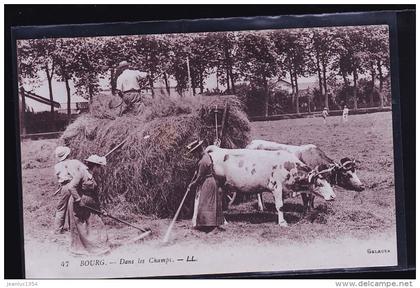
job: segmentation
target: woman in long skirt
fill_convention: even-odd
[[[190,149],[190,152],[196,151],[197,155],[203,155],[197,164],[198,170],[196,175],[201,175],[200,179],[205,179],[200,183],[192,183],[197,187],[194,207],[194,211],[192,221],[193,227],[199,229],[206,227],[210,229],[224,224],[223,207],[223,191],[219,186],[217,180],[213,177],[212,170],[212,161],[210,157],[207,153],[203,153],[202,145],[202,141],[200,141],[195,146]]]

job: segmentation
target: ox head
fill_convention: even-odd
[[[357,191],[361,191],[365,189],[364,185],[359,178],[356,173],[356,161],[346,157],[341,159],[339,163],[334,164],[333,171],[332,170],[333,181],[338,185],[344,188],[348,189],[352,189]]]
[[[332,187],[324,175],[325,173],[329,173],[331,168],[326,165],[321,165],[312,170],[306,165],[301,165],[297,164],[295,168],[290,171],[291,177],[294,181],[293,189],[297,191],[304,189],[308,189],[313,193],[323,198],[328,201],[333,200],[337,197],[336,196]]]

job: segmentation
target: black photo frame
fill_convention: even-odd
[[[414,101],[413,91],[414,81],[408,71],[413,71],[413,29],[414,11],[386,11],[356,12],[335,14],[315,15],[320,12],[314,8],[313,12],[304,11],[305,15],[259,16],[256,12],[252,18],[244,17],[188,20],[133,22],[132,17],[128,23],[115,19],[115,23],[107,23],[96,18],[97,23],[84,24],[56,25],[57,21],[47,26],[30,26],[11,27],[10,44],[6,51],[10,55],[6,75],[6,123],[8,128],[6,132],[7,163],[11,163],[11,167],[5,170],[8,188],[5,195],[6,215],[6,245],[13,248],[5,252],[14,251],[14,260],[7,255],[6,278],[18,278],[25,277],[24,273],[22,205],[20,166],[19,129],[18,120],[18,98],[16,67],[16,40],[33,38],[100,36],[166,33],[178,33],[241,30],[251,30],[311,27],[369,25],[385,24],[389,26],[392,82],[392,104],[394,147],[398,258],[398,266],[306,271],[294,273],[286,272],[224,274],[220,275],[200,275],[188,277],[250,277],[254,278],[263,277],[302,277],[335,278],[368,275],[385,275],[388,279],[390,271],[397,274],[409,275],[415,270],[413,221],[415,196],[408,191],[414,191],[414,165],[412,157],[414,133],[410,133],[415,124],[409,118],[414,116],[414,106],[408,101]],[[8,6],[13,11],[19,11],[20,6]],[[12,22],[12,26],[18,26],[23,23]],[[40,7],[26,7],[34,11]],[[299,7],[289,7],[291,12]],[[69,6],[76,10],[81,8],[76,6]],[[184,5],[175,9],[186,9]],[[89,6],[94,14],[95,7]],[[47,9],[61,9],[51,6]],[[378,6],[371,9],[381,10]],[[107,9],[103,6],[95,9]],[[155,9],[146,5],[147,9]],[[394,7],[397,9],[410,7]],[[18,192],[10,195],[10,191]],[[242,6],[245,11],[248,6]],[[245,16],[251,16],[245,12]],[[406,97],[400,95],[412,95]],[[151,19],[143,18],[138,20]]]

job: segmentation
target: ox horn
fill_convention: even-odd
[[[311,170],[308,174],[308,182],[311,183],[313,179],[319,175],[319,172],[314,169],[315,170]]]

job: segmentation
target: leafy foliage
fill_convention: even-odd
[[[117,68],[119,61],[127,60],[133,69],[138,69],[147,73],[148,87],[152,92],[158,80],[164,82],[168,93],[174,88],[182,96],[190,89],[195,94],[232,94],[245,93],[240,98],[251,97],[244,102],[257,107],[248,109],[260,114],[304,112],[321,109],[325,106],[331,109],[341,109],[344,104],[352,108],[371,106],[383,106],[390,103],[390,70],[388,32],[387,26],[356,26],[349,27],[307,28],[280,30],[221,32],[183,34],[142,35],[80,38],[44,39],[20,40],[17,46],[19,83],[30,80],[34,86],[41,80],[41,75],[46,75],[50,85],[50,96],[52,100],[53,88],[50,83],[53,78],[66,82],[72,81],[77,93],[90,100],[99,92],[99,82],[101,78],[110,79],[111,89],[115,89],[115,81],[120,72]],[[281,81],[289,83],[291,89],[282,89],[288,93],[278,93],[278,89],[270,83]],[[215,75],[217,88],[210,92],[205,86]],[[301,82],[306,79],[313,79],[313,85],[305,88]],[[67,94],[70,100],[72,92],[68,86]],[[176,87],[170,87],[172,83],[176,83]]]

